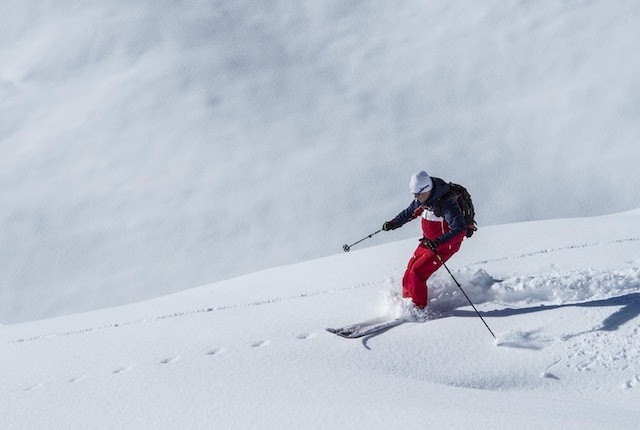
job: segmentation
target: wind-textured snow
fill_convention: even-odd
[[[0,4],[0,304],[0,321],[4,324],[129,303],[271,267],[331,255],[344,243],[366,236],[408,204],[407,179],[418,169],[466,185],[472,193],[481,226],[528,220],[599,215],[639,208],[640,62],[640,8],[635,1],[404,1],[216,1],[57,1],[21,0]],[[389,236],[377,235],[370,243],[382,244]],[[403,229],[397,238],[413,237]]]
[[[481,228],[447,264],[497,336],[495,342],[445,271],[437,271],[431,284],[429,309],[433,318],[423,323],[408,322],[381,334],[357,340],[343,339],[327,332],[323,328],[395,314],[404,304],[399,297],[401,272],[417,241],[406,240],[264,271],[132,305],[1,327],[0,411],[4,428],[356,428],[597,429],[634,429],[640,427],[640,239],[638,233],[640,210],[602,217],[531,222]],[[404,227],[419,232],[418,221]],[[387,232],[390,241],[398,234]]]

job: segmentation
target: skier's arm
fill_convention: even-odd
[[[419,201],[415,200],[407,208],[398,214],[395,218],[390,221],[395,228],[399,228],[401,227],[410,221],[415,219],[421,214],[422,205]]]

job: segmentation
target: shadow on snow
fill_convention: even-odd
[[[612,298],[581,303],[554,305],[543,305],[527,308],[508,308],[490,311],[480,312],[483,317],[505,317],[521,315],[550,310],[573,307],[608,307],[613,306],[621,308],[603,320],[600,327],[589,331],[616,331],[624,324],[640,316],[640,293],[632,293],[626,295]],[[477,318],[475,311],[463,310],[455,310],[446,311],[442,318],[453,317],[468,317]],[[394,326],[386,329],[363,338],[361,342],[366,349],[371,350],[368,345],[368,341],[398,326]],[[532,349],[540,349],[539,347],[525,346],[518,344],[517,347]],[[572,335],[566,336],[563,340],[580,335],[585,333],[579,333]],[[514,346],[507,343],[503,344],[507,346]]]
[[[574,307],[597,307],[622,306],[618,310],[604,319],[600,327],[595,330],[604,331],[616,331],[624,324],[634,319],[640,315],[640,293],[632,293],[626,295],[612,298],[581,303],[554,305],[543,305],[527,308],[509,308],[497,310],[481,312],[482,317],[506,317],[527,314],[556,309]],[[447,317],[478,317],[474,311],[462,310],[452,310],[447,313]]]

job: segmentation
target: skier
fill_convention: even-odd
[[[384,231],[394,230],[401,227],[408,222],[420,216],[422,217],[422,226],[423,238],[409,261],[402,281],[403,291],[403,297],[412,299],[413,303],[417,309],[424,309],[428,303],[427,280],[443,263],[436,257],[436,252],[440,255],[441,259],[445,262],[458,251],[467,231],[467,226],[461,209],[456,199],[445,200],[441,199],[450,189],[450,185],[442,179],[429,176],[424,170],[416,173],[411,177],[409,185],[410,192],[414,195],[414,201],[393,219],[384,223],[382,227]]]

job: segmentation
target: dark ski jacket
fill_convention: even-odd
[[[422,215],[422,221],[423,237],[435,241],[438,246],[453,240],[460,241],[464,238],[466,231],[466,224],[461,210],[456,200],[452,200],[445,203],[443,207],[443,214],[439,217],[434,214],[433,209],[434,205],[442,196],[448,192],[450,188],[449,184],[440,178],[432,177],[433,187],[431,194],[425,203],[421,204],[418,200],[414,200],[406,209],[401,212],[391,221],[397,228]]]

